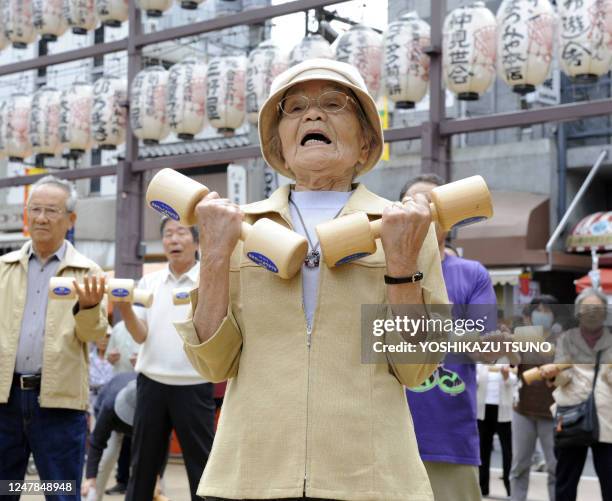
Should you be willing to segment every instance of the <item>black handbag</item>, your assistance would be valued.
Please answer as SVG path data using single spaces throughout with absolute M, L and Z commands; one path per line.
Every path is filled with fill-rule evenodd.
M 601 350 L 597 354 L 592 390 L 587 399 L 579 404 L 568 406 L 558 406 L 555 415 L 555 420 L 556 424 L 554 437 L 555 441 L 555 446 L 559 447 L 588 446 L 598 441 L 599 437 L 599 425 L 595 400 L 594 392 L 600 366 Z

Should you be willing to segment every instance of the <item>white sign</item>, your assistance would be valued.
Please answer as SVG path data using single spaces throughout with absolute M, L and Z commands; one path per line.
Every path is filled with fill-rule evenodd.
M 536 88 L 535 96 L 535 100 L 540 103 L 547 105 L 557 105 L 561 103 L 560 75 L 560 71 L 554 68 L 551 72 L 551 76 L 547 79 L 541 85 Z
M 24 189 L 26 189 L 22 186 L 18 187 L 9 188 L 8 195 L 6 199 L 6 203 L 10 205 L 24 205 L 24 195 L 25 197 Z M 7 164 L 7 177 L 25 176 L 25 170 L 23 166 L 20 162 L 12 162 L 8 161 Z
M 239 205 L 243 205 L 247 203 L 247 173 L 245 167 L 238 165 L 230 164 L 227 169 L 228 197 L 231 201 Z

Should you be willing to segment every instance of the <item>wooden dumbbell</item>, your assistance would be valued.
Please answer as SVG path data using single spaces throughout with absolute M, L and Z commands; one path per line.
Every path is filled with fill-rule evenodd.
M 135 283 L 133 279 L 120 279 L 114 278 L 107 281 L 106 291 L 110 302 L 121 302 L 134 303 L 134 297 Z
M 527 370 L 522 375 L 522 376 L 526 384 L 529 385 L 536 381 L 541 381 L 542 379 L 540 372 L 538 367 Z M 555 366 L 561 370 L 564 370 L 573 366 L 573 364 L 565 363 L 556 363 Z
M 182 305 L 190 303 L 190 289 L 186 288 L 176 288 L 172 290 L 172 299 L 174 305 Z
M 135 288 L 133 291 L 133 304 L 136 306 L 140 306 L 146 308 L 150 308 L 153 302 L 154 296 L 152 292 L 144 289 Z
M 53 277 L 50 279 L 48 292 L 49 296 L 49 299 L 72 300 L 77 298 L 76 289 L 74 286 L 75 277 Z
M 77 298 L 76 289 L 74 285 L 75 277 L 52 277 L 49 283 L 49 287 L 48 291 L 49 299 L 69 300 L 73 300 Z M 78 284 L 83 287 L 82 283 Z
M 147 308 L 151 306 L 153 299 L 153 293 L 149 291 L 135 288 L 133 279 L 110 279 L 106 285 L 106 292 L 111 302 L 130 302 Z M 76 289 L 74 286 L 74 277 L 54 277 L 50 279 L 49 288 L 49 299 L 72 300 L 77 299 Z
M 494 365 L 490 365 L 492 366 L 488 366 L 488 371 L 493 373 L 497 373 L 501 372 L 501 367 L 499 367 Z M 509 367 L 510 372 L 514 373 L 515 375 L 517 372 L 517 368 L 515 367 Z
M 152 292 L 144 289 L 135 288 L 135 281 L 131 279 L 110 279 L 107 284 L 106 291 L 110 302 L 126 302 L 131 303 L 137 306 L 148 308 L 152 305 L 154 296 Z
M 244 243 L 244 251 L 249 259 L 268 270 L 278 274 L 282 278 L 291 278 L 300 270 L 308 250 L 308 243 L 306 238 L 267 218 L 260 218 L 253 226 L 243 221 L 240 238 Z M 169 168 L 165 168 L 158 172 L 151 181 L 147 189 L 146 200 L 150 207 L 188 227 L 196 224 L 195 208 L 198 202 L 208 194 L 210 190 L 205 186 Z
M 445 231 L 457 226 L 471 224 L 491 217 L 493 213 L 490 193 L 484 180 L 480 175 L 467 178 L 434 188 L 431 193 L 430 209 L 433 220 L 438 222 Z M 332 267 L 364 257 L 376 251 L 375 239 L 380 238 L 382 219 L 370 222 L 366 213 L 356 213 L 345 216 L 317 225 L 316 229 L 324 259 L 328 267 Z

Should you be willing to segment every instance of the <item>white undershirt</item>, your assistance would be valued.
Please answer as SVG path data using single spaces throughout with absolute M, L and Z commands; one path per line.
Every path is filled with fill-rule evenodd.
M 312 244 L 317 248 L 318 238 L 315 228 L 318 224 L 333 219 L 347 202 L 353 192 L 319 191 L 291 191 L 291 199 L 297 206 L 306 226 Z M 319 279 L 319 268 L 325 265 L 322 254 L 319 267 L 311 268 L 302 265 L 302 272 L 303 300 L 305 315 L 309 329 L 311 328 L 317 302 Z M 308 238 L 297 211 L 293 204 L 289 204 L 293 226 L 296 232 Z M 309 251 L 311 250 L 309 243 Z
M 500 404 L 500 388 L 502 377 L 501 372 L 496 372 L 488 371 L 488 377 L 485 404 L 498 405 Z
M 200 384 L 205 382 L 199 373 L 195 370 L 185 354 L 182 341 L 173 324 L 176 321 L 183 321 L 188 317 L 191 305 L 174 305 L 172 299 L 172 291 L 176 288 L 193 288 L 197 283 L 199 275 L 199 263 L 196 263 L 190 270 L 179 277 L 174 276 L 167 266 L 163 269 L 143 276 L 139 283 L 139 288 L 153 292 L 154 296 L 151 308 L 134 307 L 135 314 L 147 323 L 147 336 L 145 341 L 140 347 L 135 370 L 160 383 L 170 385 L 187 385 Z

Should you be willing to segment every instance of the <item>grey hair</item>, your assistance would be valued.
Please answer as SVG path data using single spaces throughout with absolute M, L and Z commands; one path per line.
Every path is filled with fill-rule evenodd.
M 70 213 L 75 212 L 78 195 L 76 190 L 74 184 L 64 179 L 62 179 L 52 175 L 47 175 L 37 181 L 32 185 L 28 198 L 28 205 L 32 195 L 37 188 L 46 185 L 56 186 L 65 191 L 68 196 L 66 203 L 66 211 Z
M 577 317 L 579 313 L 580 306 L 584 300 L 588 297 L 594 296 L 598 298 L 602 303 L 607 312 L 608 301 L 607 296 L 600 291 L 594 288 L 590 287 L 583 290 L 576 298 L 574 303 L 575 305 L 574 312 Z

